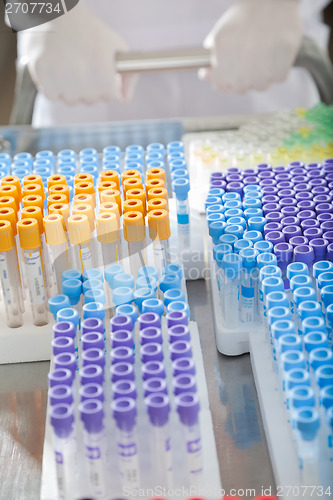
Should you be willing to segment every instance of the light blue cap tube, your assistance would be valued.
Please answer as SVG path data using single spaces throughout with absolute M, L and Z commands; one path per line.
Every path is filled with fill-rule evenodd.
M 186 313 L 188 318 L 190 318 L 190 309 L 188 305 L 185 301 L 172 301 L 167 307 L 167 313 L 169 313 L 175 311 L 180 311 Z
M 244 193 L 246 193 L 252 191 L 261 191 L 261 187 L 257 184 L 248 184 L 244 186 Z
M 241 201 L 241 197 L 239 193 L 235 192 L 227 192 L 229 193 L 225 193 L 222 198 L 223 202 L 225 203 L 229 201 Z
M 167 150 L 169 154 L 176 151 L 184 152 L 184 143 L 181 141 L 173 141 L 167 144 Z
M 103 281 L 104 280 L 102 271 L 101 271 L 98 269 L 91 269 L 86 271 L 85 271 L 82 276 L 82 280 L 85 281 L 86 281 L 89 279 L 97 279 Z
M 249 230 L 251 231 L 247 231 L 244 235 L 244 238 L 247 239 L 251 240 L 253 243 L 254 244 L 259 241 L 263 240 L 263 237 L 261 232 L 256 230 Z
M 61 294 L 50 298 L 48 302 L 49 308 L 50 313 L 52 314 L 55 320 L 57 320 L 57 314 L 61 309 L 68 308 L 71 306 L 69 297 L 67 295 Z
M 173 170 L 171 174 L 172 184 L 173 191 L 175 192 L 177 198 L 180 199 L 178 195 L 177 194 L 177 190 L 180 195 L 184 196 L 184 186 L 186 189 L 186 196 L 189 190 L 189 183 L 183 182 L 180 183 L 176 182 L 180 179 L 189 181 L 189 174 L 187 169 L 183 168 L 179 168 L 174 170 Z
M 265 225 L 267 221 L 266 222 L 266 218 L 262 217 L 252 217 L 248 219 L 248 229 L 252 231 L 253 230 L 258 231 L 262 233 Z
M 114 289 L 121 287 L 127 287 L 133 289 L 134 287 L 134 278 L 132 274 L 126 273 L 119 273 L 114 276 L 113 281 L 113 285 Z
M 172 263 L 174 264 L 168 264 L 162 268 L 162 275 L 173 274 L 177 274 L 180 280 L 184 279 L 183 278 L 183 270 L 181 265 Z
M 207 225 L 209 228 L 209 224 L 212 222 L 221 221 L 225 221 L 225 217 L 223 213 L 213 213 L 209 215 L 208 214 L 206 221 L 207 219 Z
M 248 240 L 240 239 L 241 240 L 237 240 L 234 245 L 234 252 L 236 253 L 240 253 L 240 251 L 244 249 L 248 249 L 253 247 L 253 245 L 252 241 Z
M 163 276 L 162 277 L 159 284 L 160 289 L 163 293 L 167 290 L 172 289 L 170 288 L 175 288 L 179 289 L 181 286 L 181 280 L 180 280 L 178 275 L 176 274 L 167 274 Z
M 157 314 L 161 317 L 164 313 L 164 303 L 160 300 L 156 298 L 148 298 L 150 299 L 145 299 L 142 304 L 142 312 L 145 313 L 152 312 Z
M 294 351 L 290 350 L 281 354 L 280 362 L 281 364 L 282 369 L 286 372 L 296 368 L 305 369 L 306 367 L 306 360 L 303 352 L 299 351 Z
M 59 322 L 62 321 L 72 322 L 74 325 L 77 331 L 80 327 L 80 317 L 78 311 L 70 307 L 68 307 L 58 311 L 56 320 Z
M 272 325 L 276 322 L 285 320 L 286 321 L 291 321 L 291 313 L 289 307 L 285 307 L 275 306 L 268 311 L 268 321 L 270 325 Z
M 270 276 L 265 278 L 264 278 L 262 282 L 262 289 L 264 296 L 268 295 L 270 292 L 281 291 L 283 292 L 284 290 L 283 280 L 281 278 L 274 276 Z
M 123 304 L 116 307 L 116 314 L 117 316 L 121 315 L 121 316 L 125 315 L 130 317 L 134 326 L 138 318 L 138 310 L 134 305 L 130 304 Z
M 214 221 L 209 223 L 209 234 L 211 237 L 214 245 L 217 245 L 219 241 L 219 237 L 224 233 L 226 226 L 226 222 L 222 221 Z
M 223 207 L 222 203 L 221 198 L 217 196 L 207 196 L 206 200 L 205 201 L 205 210 L 207 213 L 207 208 L 212 205 L 222 205 Z
M 287 372 L 285 376 L 286 382 L 286 389 L 289 390 L 297 386 L 310 386 L 310 377 L 309 373 L 306 369 L 296 368 Z
M 94 289 L 99 289 L 103 290 L 103 283 L 101 280 L 97 279 L 89 279 L 83 282 L 83 292 L 84 294 L 87 290 Z
M 84 305 L 82 309 L 83 313 L 83 317 L 84 319 L 91 318 L 97 318 L 103 320 L 104 320 L 105 314 L 105 309 L 103 304 L 96 302 L 91 302 Z
M 251 208 L 246 208 L 243 213 L 244 213 L 244 216 L 247 221 L 251 218 L 254 217 L 261 217 L 263 216 L 263 212 L 261 208 L 255 208 L 249 207 Z
M 36 175 L 40 175 L 42 177 L 47 177 L 51 175 L 51 169 L 50 167 L 42 166 L 35 165 L 33 170 Z
M 156 152 L 148 152 L 150 153 L 146 154 L 145 159 L 147 167 L 148 169 L 150 164 L 151 163 L 157 161 L 163 161 L 165 156 L 164 153 Z
M 277 258 L 273 253 L 265 252 L 260 254 L 259 254 L 257 258 L 257 265 L 258 269 L 261 269 L 266 266 L 276 266 L 277 268 Z
M 329 305 L 333 304 L 333 283 L 332 285 L 328 285 L 324 286 L 321 290 L 321 299 L 325 306 L 326 309 Z
M 77 156 L 75 151 L 70 149 L 66 149 L 59 151 L 57 157 L 58 155 L 58 159 L 70 158 L 74 158 L 75 160 L 76 156 Z
M 138 308 L 141 315 L 142 311 L 142 306 L 143 302 L 147 299 L 152 299 L 156 297 L 155 294 L 154 290 L 151 288 L 139 288 L 141 289 L 137 289 L 134 293 L 134 302 Z
M 249 271 L 253 270 L 256 267 L 257 263 L 257 258 L 258 254 L 256 250 L 253 248 L 245 248 L 241 250 L 240 250 L 239 254 L 242 260 L 242 267 L 248 270 Z
M 279 267 L 271 265 L 266 265 L 260 269 L 259 275 L 259 279 L 260 285 L 261 287 L 263 281 L 266 277 L 270 277 L 274 276 L 275 277 L 282 278 L 282 275 L 281 270 Z
M 305 385 L 299 385 L 301 386 L 295 385 L 291 390 L 289 394 L 290 405 L 292 408 L 315 407 L 315 397 L 313 389 L 309 386 Z
M 16 176 L 21 180 L 27 175 L 29 175 L 30 171 L 29 169 L 25 168 L 13 168 L 12 171 L 12 175 Z
M 254 247 L 257 250 L 258 254 L 268 253 L 272 253 L 273 251 L 273 244 L 271 243 L 273 242 L 261 240 L 263 241 L 259 241 L 255 242 Z
M 236 216 L 238 217 L 230 217 L 228 220 L 227 224 L 230 225 L 240 225 L 242 226 L 244 231 L 246 230 L 247 226 L 247 225 L 246 221 L 244 217 Z
M 152 144 L 148 144 L 146 150 L 147 148 L 147 152 L 159 152 L 163 154 L 163 156 L 165 152 L 165 148 L 164 144 L 160 143 L 150 143 Z
M 243 237 L 244 231 L 242 225 L 229 225 L 228 222 L 223 233 L 226 235 L 231 234 L 236 236 L 238 238 L 236 239 L 241 239 Z
M 174 151 L 170 153 L 168 153 L 167 158 L 167 159 L 169 163 L 174 160 L 177 159 L 184 159 L 184 152 L 180 151 Z
M 10 167 L 12 160 L 10 154 L 6 153 L 0 153 L 0 162 L 5 164 Z
M 231 246 L 233 250 L 235 242 L 238 240 L 237 236 L 234 234 L 224 234 L 220 236 L 219 240 L 219 244 L 227 244 Z
M 320 303 L 314 300 L 308 300 L 301 302 L 298 308 L 298 313 L 301 320 L 302 322 L 305 318 L 312 317 L 317 317 L 321 318 L 322 316 L 322 308 Z
M 332 285 L 333 283 L 333 272 L 326 272 L 321 274 L 320 274 L 317 281 L 318 286 L 319 290 L 328 285 Z
M 105 268 L 104 275 L 105 279 L 109 285 L 112 290 L 114 287 L 114 278 L 117 274 L 122 273 L 124 273 L 124 269 L 123 266 L 117 264 L 113 264 Z
M 330 386 L 333 384 L 333 365 L 323 365 L 318 368 L 315 372 L 315 378 L 317 383 L 320 387 L 321 389 L 325 387 Z
M 319 275 L 323 274 L 323 273 L 332 271 L 333 269 L 333 262 L 327 261 L 319 261 L 313 264 L 313 275 L 315 279 L 318 279 Z
M 273 291 L 275 292 L 271 292 L 266 295 L 266 306 L 269 311 L 270 309 L 278 306 L 283 307 L 289 307 L 289 300 L 285 292 L 281 291 Z
M 312 287 L 312 281 L 309 275 L 296 275 L 291 278 L 290 283 L 290 288 L 293 292 L 297 289 L 303 287 Z
M 326 312 L 327 319 L 332 328 L 333 326 L 333 306 L 332 304 L 328 306 Z
M 13 159 L 15 164 L 18 161 L 27 161 L 31 166 L 33 163 L 33 157 L 31 153 L 27 152 L 22 152 L 17 154 L 16 154 Z
M 259 199 L 261 200 L 263 196 L 262 192 L 258 190 L 250 190 L 245 193 L 245 198 L 246 200 L 251 199 Z
M 239 275 L 242 265 L 242 259 L 239 254 L 233 253 L 229 253 L 223 256 L 222 267 L 224 270 L 225 275 L 228 279 L 232 279 L 232 280 L 236 279 Z
M 301 435 L 303 440 L 308 442 L 313 441 L 316 437 L 318 433 L 320 426 L 320 422 L 319 415 L 316 409 L 309 407 L 303 407 L 294 410 L 293 415 L 293 428 L 295 428 L 299 431 Z
M 223 213 L 225 212 L 225 208 L 223 205 L 219 204 L 215 204 L 207 206 L 206 213 L 208 215 L 212 214 L 213 213 Z
M 214 246 L 213 251 L 213 257 L 219 267 L 221 268 L 224 255 L 229 254 L 227 253 L 232 253 L 232 246 L 228 244 L 224 243 L 220 243 L 220 244 Z
M 304 335 L 308 334 L 307 333 L 320 331 L 321 332 L 326 333 L 326 327 L 324 319 L 321 317 L 317 317 L 313 316 L 315 317 L 311 317 L 305 318 L 302 322 L 302 330 Z
M 306 287 L 300 287 L 294 290 L 293 295 L 294 300 L 298 308 L 302 302 L 310 300 L 310 301 L 315 300 L 316 300 L 316 294 L 314 289 L 308 286 Z
M 86 291 L 84 295 L 84 299 L 85 303 L 93 302 L 97 302 L 103 304 L 105 307 L 106 302 L 106 298 L 104 290 L 100 289 L 90 289 Z
M 295 335 L 295 328 L 294 323 L 290 320 L 285 319 L 281 319 L 276 321 L 271 325 L 272 333 L 272 337 L 277 341 L 284 335 L 290 334 L 291 335 Z
M 114 170 L 120 175 L 121 175 L 120 160 L 120 159 L 116 161 L 108 161 L 107 159 L 103 159 L 103 168 L 106 170 Z
M 323 407 L 327 410 L 327 409 L 332 408 L 333 410 L 333 385 L 326 385 L 320 392 L 320 402 Z
M 133 289 L 129 287 L 121 286 L 123 287 L 118 287 L 113 289 L 113 296 L 112 294 L 113 301 L 116 307 L 117 306 L 123 304 L 130 304 L 134 301 L 134 296 Z
M 322 332 L 318 331 L 312 331 L 314 332 L 307 333 L 304 337 L 304 347 L 305 351 L 309 353 L 310 352 L 315 349 L 322 348 L 328 348 L 329 346 L 326 334 Z
M 137 278 L 136 283 L 136 290 L 140 289 L 141 288 L 148 288 L 146 287 L 153 289 L 155 292 L 157 289 L 157 282 L 155 277 L 151 275 L 146 275 L 148 276 L 142 276 Z
M 164 303 L 166 307 L 172 302 L 177 301 L 185 301 L 185 296 L 181 289 L 168 289 L 164 294 Z
M 61 278 L 62 280 L 62 282 L 69 279 L 77 279 L 82 281 L 82 275 L 78 270 L 74 269 L 70 269 L 65 271 L 64 271 Z
M 183 156 L 182 158 L 176 158 L 172 160 L 171 161 L 169 164 L 170 171 L 172 172 L 179 169 L 187 169 L 187 165 L 185 160 Z
M 262 208 L 262 204 L 261 199 L 254 197 L 248 197 L 246 196 L 243 201 L 243 206 L 244 210 L 246 210 L 250 208 L 253 209 L 260 209 Z
M 154 277 L 158 282 L 158 277 L 159 277 L 158 273 L 158 269 L 156 267 L 147 265 L 149 266 L 147 266 L 141 267 L 138 271 L 138 277 L 146 276 L 150 276 Z
M 103 155 L 109 154 L 113 154 L 119 156 L 117 157 L 121 157 L 122 153 L 121 149 L 119 146 L 111 145 L 110 146 L 104 147 L 103 151 Z
M 222 197 L 225 192 L 225 190 L 221 188 L 211 188 L 208 192 L 208 196 L 213 196 L 220 197 L 221 199 L 221 204 L 222 202 Z
M 312 369 L 315 370 L 321 366 L 324 365 L 333 365 L 333 353 L 331 349 L 330 348 L 320 347 L 321 348 L 316 348 L 312 350 L 309 354 L 309 363 Z
M 290 264 L 287 267 L 287 277 L 290 281 L 293 277 L 294 276 L 299 275 L 301 274 L 309 276 L 309 271 L 308 267 L 305 263 L 301 262 L 295 262 Z
M 92 148 L 85 148 L 81 150 L 80 150 L 79 154 L 80 158 L 87 156 L 98 156 L 98 153 L 96 149 Z
M 243 213 L 241 201 L 237 200 L 230 200 L 223 203 L 226 211 L 226 218 L 229 218 L 233 216 L 242 216 Z M 239 212 L 233 212 L 233 210 L 237 210 Z M 233 194 L 231 193 L 226 193 L 229 194 Z
M 62 282 L 62 293 L 68 297 L 70 302 L 70 305 L 76 305 L 80 300 L 80 299 L 82 292 L 82 281 L 78 279 L 69 279 Z
M 293 350 L 302 351 L 302 341 L 300 337 L 298 335 L 294 334 L 283 334 L 278 340 L 278 347 L 280 354 L 289 350 Z
M 74 176 L 76 173 L 76 166 L 74 165 L 68 164 L 70 165 L 63 165 L 58 168 L 59 175 L 60 174 L 67 176 Z

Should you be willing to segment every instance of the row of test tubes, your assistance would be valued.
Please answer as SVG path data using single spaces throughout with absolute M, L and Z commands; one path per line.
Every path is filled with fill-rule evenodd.
M 102 157 L 92 148 L 82 150 L 78 156 L 73 150 L 61 150 L 56 157 L 52 151 L 40 151 L 35 158 L 29 153 L 20 153 L 12 158 L 7 154 L 0 154 L 0 271 L 7 326 L 12 327 L 22 326 L 27 292 L 29 296 L 34 325 L 42 326 L 48 323 L 48 299 L 61 291 L 61 276 L 64 271 L 74 268 L 82 273 L 91 269 L 121 263 L 124 257 L 128 258 L 132 274 L 137 278 L 138 268 L 147 265 L 147 248 L 152 242 L 155 263 L 161 276 L 162 267 L 169 263 L 168 241 L 170 236 L 169 205 L 169 193 L 173 192 L 176 202 L 179 233 L 187 244 L 189 229 L 188 193 L 190 188 L 188 171 L 184 155 L 184 145 L 180 142 L 172 142 L 166 147 L 162 144 L 150 144 L 146 149 L 138 145 L 128 146 L 124 153 L 116 146 L 105 147 Z
M 184 299 L 182 308 L 176 298 L 183 294 L 178 276 L 177 288 L 164 289 L 162 282 L 157 293 L 162 293 L 163 299 L 130 300 L 117 306 L 110 322 L 110 331 L 104 326 L 110 321 L 83 307 L 81 322 L 77 309 L 67 307 L 57 311 L 57 322 L 53 328 L 53 367 L 49 375 L 49 416 L 53 431 L 53 442 L 58 482 L 58 497 L 66 499 L 81 495 L 96 498 L 110 498 L 110 491 L 138 492 L 139 487 L 159 485 L 172 486 L 179 479 L 188 484 L 198 484 L 202 474 L 202 459 L 199 414 L 200 405 L 197 391 L 196 370 L 192 350 L 189 323 L 189 307 Z M 113 279 L 122 283 L 124 273 L 114 273 Z M 136 281 L 136 290 L 140 289 L 140 276 Z M 150 285 L 154 287 L 154 278 L 151 273 Z M 65 275 L 63 283 L 73 279 Z
M 276 375 L 286 418 L 291 424 L 293 442 L 299 459 L 300 483 L 329 486 L 332 478 L 333 448 L 332 444 L 333 416 L 333 362 L 332 339 L 333 315 L 333 160 L 328 159 L 321 164 L 305 165 L 299 162 L 273 169 L 271 165 L 263 164 L 252 170 L 221 172 L 212 175 L 210 191 L 206 201 L 207 223 L 212 240 L 224 327 L 235 331 L 252 326 L 262 331 L 272 358 L 271 369 Z

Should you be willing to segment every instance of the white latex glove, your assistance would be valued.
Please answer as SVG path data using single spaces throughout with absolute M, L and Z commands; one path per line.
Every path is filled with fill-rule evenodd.
M 26 58 L 31 76 L 39 91 L 51 100 L 61 100 L 71 105 L 80 103 L 93 104 L 100 100 L 111 101 L 116 98 L 125 100 L 129 99 L 134 87 L 135 77 L 122 77 L 115 69 L 115 56 L 117 52 L 123 52 L 127 50 L 127 44 L 105 24 L 84 7 L 81 1 L 77 6 L 65 15 L 38 27 L 27 30 L 20 33 L 21 39 L 20 43 L 22 57 Z
M 299 50 L 301 44 L 303 29 L 299 11 L 299 0 L 238 0 L 218 21 L 204 41 L 204 47 L 212 50 L 212 68 L 199 70 L 199 77 L 209 82 L 218 90 L 224 93 L 232 92 L 239 93 L 244 93 L 251 90 L 265 90 L 273 83 L 285 80 Z

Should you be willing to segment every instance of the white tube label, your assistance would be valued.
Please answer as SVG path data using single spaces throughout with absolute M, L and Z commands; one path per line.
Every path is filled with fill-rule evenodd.
M 85 246 L 87 247 L 81 247 L 80 252 L 80 256 L 81 264 L 83 271 L 84 271 L 93 267 L 91 250 L 89 246 Z
M 57 477 L 58 497 L 61 499 L 65 499 L 66 493 L 66 487 L 65 472 L 64 461 L 62 453 L 55 451 L 55 455 L 56 469 Z
M 89 460 L 89 473 L 90 483 L 93 490 L 94 495 L 99 496 L 105 496 L 105 488 L 104 467 L 103 458 L 101 450 L 99 446 L 90 447 L 86 445 L 86 455 Z
M 12 300 L 11 297 L 11 292 L 10 283 L 8 275 L 6 260 L 4 256 L 0 254 L 0 270 L 1 282 L 3 293 L 4 300 L 6 305 L 11 305 Z
M 135 487 L 139 485 L 139 468 L 136 442 L 118 443 L 118 451 L 119 461 L 120 473 L 123 479 L 124 484 L 131 485 Z
M 41 260 L 39 252 L 33 252 L 31 253 L 25 252 L 24 257 L 25 257 L 26 271 L 27 276 L 30 299 L 31 303 L 35 305 L 43 304 L 45 301 L 45 297 L 44 280 Z

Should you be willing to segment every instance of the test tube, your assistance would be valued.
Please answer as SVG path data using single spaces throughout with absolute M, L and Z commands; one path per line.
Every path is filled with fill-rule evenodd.
M 171 234 L 170 227 L 169 215 L 167 210 L 153 210 L 148 213 L 149 236 L 153 242 L 154 250 L 154 258 L 155 266 L 159 272 L 159 277 L 162 277 L 162 272 L 164 267 L 169 264 L 170 257 L 169 252 L 169 239 Z
M 31 305 L 33 317 L 33 321 L 36 326 L 41 326 L 48 323 L 47 301 L 45 291 L 45 283 L 43 269 L 41 250 L 41 245 L 40 234 L 37 220 L 28 218 L 19 221 L 17 225 L 21 247 L 24 254 L 24 260 L 29 291 Z
M 21 284 L 17 254 L 14 236 L 11 223 L 8 221 L 0 221 L 0 273 L 3 296 L 7 325 L 10 327 L 17 327 L 22 326 L 23 322 L 21 307 L 20 294 Z
M 239 300 L 240 278 L 240 274 L 242 263 L 241 257 L 237 254 L 233 253 L 224 255 L 222 263 L 224 278 L 223 288 L 224 290 L 224 315 L 223 313 L 225 327 L 229 329 L 234 329 L 238 327 L 239 321 Z
M 119 237 L 119 227 L 118 220 L 116 214 L 112 213 L 105 212 L 97 215 L 96 219 L 97 231 L 97 236 L 99 243 L 100 241 L 102 251 L 104 266 L 105 267 L 111 264 L 119 264 L 122 259 L 122 252 L 121 243 Z
M 176 205 L 178 228 L 178 234 L 181 248 L 188 248 L 190 243 L 190 213 L 189 206 L 188 193 L 190 189 L 190 181 L 186 178 L 179 178 L 172 181 L 172 189 L 175 194 L 176 198 Z
M 170 405 L 169 399 L 167 395 L 161 392 L 157 393 L 152 393 L 145 398 L 145 403 L 151 426 L 152 459 L 151 463 L 154 469 L 154 480 L 157 485 L 163 485 L 167 487 L 172 484 L 172 456 L 170 443 L 171 437 L 169 421 Z M 150 379 L 150 381 L 155 380 L 160 380 L 158 379 Z M 164 379 L 160 379 L 162 383 Z
M 146 265 L 145 236 L 145 230 L 144 219 L 142 213 L 137 211 L 131 211 L 123 214 L 124 236 L 128 244 L 128 250 L 131 272 L 134 277 L 137 278 L 139 268 Z
M 55 460 L 57 480 L 58 498 L 68 500 L 73 497 L 73 476 L 75 477 L 76 470 L 75 463 L 75 449 L 74 426 L 74 418 L 73 409 L 72 404 L 60 403 L 50 407 L 50 422 L 53 429 L 53 437 L 52 437 Z
M 253 323 L 257 315 L 257 312 L 255 308 L 256 303 L 255 298 L 258 292 L 258 274 L 256 266 L 256 260 L 259 252 L 252 248 L 241 249 L 239 254 L 242 260 L 242 266 L 240 282 L 241 282 L 240 293 L 240 321 L 244 323 Z
M 136 403 L 134 399 L 122 397 L 112 401 L 111 406 L 112 413 L 116 423 L 117 433 L 117 437 L 118 459 L 119 469 L 123 486 L 129 487 L 134 490 L 140 487 L 140 474 L 138 456 L 138 449 L 136 427 L 136 422 L 137 414 Z
M 199 419 L 200 404 L 198 395 L 194 392 L 186 392 L 180 394 L 175 397 L 175 404 L 181 422 L 186 445 L 186 453 L 187 471 L 190 485 L 197 483 L 202 473 L 202 449 Z
M 106 487 L 105 462 L 106 458 L 106 445 L 103 404 L 100 400 L 94 399 L 88 399 L 80 403 L 79 410 L 84 429 L 84 434 L 85 454 L 89 477 L 90 489 L 94 498 L 105 498 L 107 492 Z M 86 365 L 91 367 L 96 365 Z
M 298 457 L 301 464 L 301 473 L 302 485 L 316 485 L 320 484 L 319 473 L 319 432 L 320 424 L 319 415 L 316 409 L 312 407 L 303 407 L 295 410 L 293 414 L 293 426 L 295 433 L 296 442 Z
M 91 245 L 91 232 L 88 217 L 85 215 L 73 215 L 68 218 L 68 228 L 70 240 L 74 248 L 74 253 L 76 265 L 75 264 L 76 269 L 79 269 L 82 273 L 87 270 L 94 268 L 93 255 Z
M 62 273 L 71 268 L 71 266 L 66 236 L 64 228 L 64 218 L 59 214 L 52 214 L 44 217 L 44 222 L 46 241 L 48 245 L 50 253 L 50 258 L 54 270 L 58 293 L 61 293 L 62 282 L 61 281 Z

